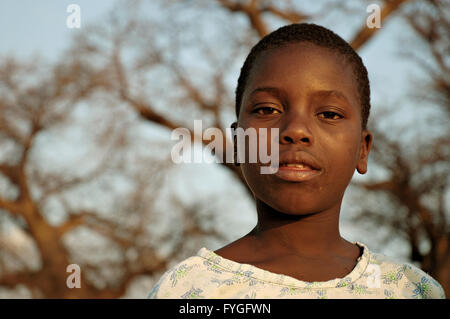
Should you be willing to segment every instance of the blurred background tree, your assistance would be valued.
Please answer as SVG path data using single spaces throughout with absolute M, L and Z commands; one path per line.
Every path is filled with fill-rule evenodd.
M 421 71 L 400 105 L 389 102 L 382 105 L 374 103 L 369 129 L 375 134 L 368 175 L 355 178 L 345 200 L 351 204 L 343 217 L 348 229 L 359 228 L 366 232 L 361 241 L 370 240 L 370 248 L 376 251 L 395 243 L 408 251 L 404 256 L 436 278 L 450 294 L 450 270 L 448 192 L 449 42 L 449 7 L 446 1 L 380 1 L 382 29 L 366 28 L 366 8 L 370 1 L 347 2 L 337 1 L 291 1 L 174 0 L 146 2 L 119 2 L 102 22 L 82 28 L 60 59 L 51 63 L 40 60 L 23 61 L 13 57 L 5 57 L 0 62 L 0 288 L 0 295 L 51 298 L 98 298 L 145 297 L 159 276 L 173 264 L 195 253 L 201 246 L 220 247 L 250 230 L 256 216 L 243 217 L 241 210 L 251 210 L 252 197 L 238 168 L 225 162 L 214 169 L 197 164 L 175 166 L 170 159 L 170 131 L 179 127 L 193 128 L 193 119 L 201 119 L 204 126 L 225 129 L 234 119 L 234 90 L 239 70 L 252 45 L 261 37 L 285 23 L 313 22 L 347 31 L 346 39 L 358 50 L 386 50 L 377 46 L 366 47 L 381 33 L 389 32 L 391 19 L 399 19 L 413 31 L 407 50 L 400 42 L 398 54 L 410 59 Z M 73 262 L 82 267 L 81 289 L 68 289 L 66 267 Z M 371 80 L 374 94 L 378 82 Z
M 395 237 L 400 237 L 409 244 L 409 259 L 436 278 L 444 288 L 448 297 L 450 290 L 450 232 L 448 203 L 450 134 L 449 129 L 450 93 L 450 2 L 440 1 L 417 2 L 406 10 L 403 18 L 421 40 L 416 45 L 407 48 L 411 51 L 401 52 L 405 57 L 413 59 L 423 71 L 423 78 L 416 78 L 412 87 L 415 91 L 409 93 L 411 100 L 408 112 L 414 111 L 425 119 L 424 123 L 406 123 L 397 127 L 382 128 L 381 114 L 373 120 L 371 129 L 375 134 L 375 141 L 371 156 L 374 164 L 384 168 L 386 178 L 353 184 L 365 190 L 358 196 L 364 196 L 372 205 L 361 205 L 359 213 L 354 217 L 354 222 L 369 221 L 372 231 L 379 227 L 387 227 L 388 231 L 380 243 L 387 243 Z M 410 135 L 404 140 L 398 137 Z M 427 101 L 432 109 L 427 109 Z M 390 110 L 384 110 L 384 115 Z

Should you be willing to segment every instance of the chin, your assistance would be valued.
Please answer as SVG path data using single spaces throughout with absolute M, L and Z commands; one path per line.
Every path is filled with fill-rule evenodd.
M 326 210 L 329 205 L 326 205 L 327 203 L 323 201 L 317 200 L 317 198 L 312 199 L 310 198 L 300 198 L 298 197 L 293 200 L 289 201 L 283 200 L 281 203 L 280 197 L 274 198 L 269 198 L 261 199 L 265 204 L 282 213 L 287 215 L 296 216 L 300 216 L 309 215 Z

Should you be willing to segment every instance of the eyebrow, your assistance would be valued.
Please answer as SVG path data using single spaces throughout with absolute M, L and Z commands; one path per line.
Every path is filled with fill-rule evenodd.
M 349 104 L 350 104 L 350 102 L 349 100 L 343 92 L 335 90 L 320 90 L 322 91 L 317 91 L 312 94 L 315 95 L 323 97 L 334 97 L 343 100 Z
M 275 87 L 259 87 L 255 89 L 250 93 L 250 96 L 254 95 L 255 93 L 262 92 L 266 92 L 271 94 L 277 97 L 282 97 L 283 95 L 283 91 Z
M 334 97 L 345 101 L 346 103 L 351 104 L 349 100 L 343 92 L 336 90 L 318 90 L 320 91 L 316 91 L 311 95 L 315 96 L 324 97 Z M 277 97 L 280 97 L 284 96 L 284 91 L 279 89 L 280 88 L 272 87 L 258 87 L 251 92 L 250 95 L 251 96 L 258 92 L 266 92 L 271 94 Z

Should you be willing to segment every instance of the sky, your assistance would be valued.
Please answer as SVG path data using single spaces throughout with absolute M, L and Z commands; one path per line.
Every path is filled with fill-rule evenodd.
M 71 39 L 77 32 L 83 32 L 83 26 L 92 23 L 101 22 L 105 15 L 113 6 L 116 1 L 106 0 L 91 1 L 87 0 L 72 1 L 66 0 L 42 0 L 38 2 L 31 0 L 1 0 L 0 5 L 0 54 L 12 54 L 19 57 L 27 58 L 36 54 L 50 60 L 58 59 L 65 48 L 71 43 Z M 372 87 L 372 104 L 382 104 L 402 97 L 409 81 L 404 81 L 413 75 L 417 75 L 412 65 L 397 55 L 400 49 L 399 40 L 408 36 L 409 30 L 400 19 L 395 18 L 382 23 L 382 29 L 388 27 L 390 32 L 380 31 L 360 52 L 368 69 Z M 68 6 L 73 3 L 78 4 L 81 9 L 81 29 L 67 28 L 66 23 L 67 17 L 71 14 L 66 11 Z M 336 23 L 331 20 L 324 21 L 324 26 L 330 26 L 339 34 L 347 40 L 351 38 L 353 30 L 344 23 Z M 366 12 L 361 12 L 361 19 L 365 18 Z
M 0 2 L 0 37 L 2 40 L 0 46 L 0 52 L 3 54 L 13 54 L 17 56 L 26 58 L 34 54 L 38 54 L 44 57 L 52 60 L 57 58 L 68 45 L 72 36 L 81 30 L 85 22 L 89 21 L 92 22 L 98 21 L 106 11 L 110 8 L 113 1 L 97 1 L 81 0 L 77 1 L 57 0 L 44 0 L 40 1 L 26 0 L 4 0 Z M 81 11 L 81 29 L 71 29 L 66 26 L 67 17 L 71 14 L 66 12 L 68 6 L 73 3 L 79 4 Z
M 99 22 L 116 2 L 107 0 L 99 1 L 79 0 L 75 1 L 59 0 L 1 0 L 0 5 L 0 55 L 13 55 L 25 59 L 38 55 L 50 61 L 60 58 L 62 51 L 68 47 L 73 36 L 79 32 L 83 32 L 83 25 Z M 407 39 L 410 34 L 408 30 L 400 19 L 394 18 L 382 24 L 382 28 L 389 28 L 389 32 L 379 32 L 360 52 L 368 70 L 371 82 L 372 96 L 372 104 L 375 110 L 385 104 L 401 105 L 405 93 L 410 89 L 409 84 L 412 76 L 420 75 L 412 63 L 399 56 L 399 52 L 404 43 L 401 39 Z M 220 191 L 219 185 L 229 183 L 229 176 L 209 166 L 208 170 L 192 168 L 184 172 L 187 177 L 189 173 L 193 176 L 204 176 L 202 185 L 197 184 L 198 178 L 193 178 L 186 184 L 191 190 L 195 190 L 201 193 L 205 191 L 205 185 L 211 192 Z M 81 29 L 71 29 L 66 26 L 66 20 L 70 13 L 66 11 L 68 4 L 77 3 L 81 9 Z M 341 23 L 335 31 L 346 39 L 350 39 L 352 35 L 345 23 Z M 413 119 L 416 115 L 412 112 L 403 112 L 397 117 L 393 116 L 393 121 L 405 122 L 409 116 Z M 361 235 L 351 229 L 344 227 L 343 231 L 351 238 L 356 238 Z M 240 209 L 248 210 L 253 209 L 248 201 L 243 203 Z M 249 214 L 246 223 L 249 225 L 255 221 L 253 215 Z M 366 12 L 362 12 L 362 19 L 365 19 Z

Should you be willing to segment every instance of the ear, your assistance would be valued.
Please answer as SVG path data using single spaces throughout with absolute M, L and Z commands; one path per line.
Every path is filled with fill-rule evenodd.
M 237 122 L 233 122 L 230 126 L 233 130 L 234 131 L 235 131 L 238 125 Z M 233 134 L 233 138 L 234 144 L 236 144 L 236 136 L 237 135 Z M 234 145 L 235 146 L 236 148 L 236 145 Z
M 237 139 L 236 134 L 233 133 L 233 144 L 234 158 L 234 162 L 235 166 L 239 166 L 240 164 L 238 163 L 237 156 Z M 236 130 L 237 126 L 238 126 L 237 122 L 233 122 L 230 126 L 233 130 Z
M 372 145 L 373 138 L 372 133 L 368 130 L 364 130 L 362 133 L 360 152 L 357 167 L 357 171 L 361 174 L 365 174 L 367 171 L 367 165 L 369 153 L 371 149 Z

